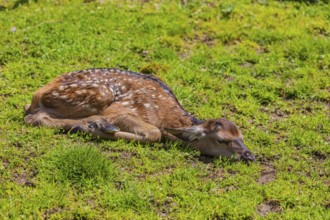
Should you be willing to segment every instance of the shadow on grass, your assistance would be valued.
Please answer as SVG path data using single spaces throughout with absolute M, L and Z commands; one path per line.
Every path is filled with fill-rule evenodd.
M 31 1 L 29 0 L 18 0 L 14 2 L 13 6 L 9 7 L 11 6 L 7 6 L 6 7 L 6 3 L 4 3 L 5 5 L 0 5 L 0 11 L 3 11 L 7 9 L 15 9 L 21 6 L 29 3 Z M 37 0 L 31 0 L 36 3 L 39 1 Z
M 142 144 L 136 141 L 124 141 L 127 143 L 133 144 L 133 146 L 140 146 L 144 148 L 148 148 L 152 147 L 154 149 L 161 149 L 167 151 L 174 147 L 178 149 L 182 152 L 188 153 L 197 160 L 205 164 L 209 164 L 218 163 L 219 157 L 217 157 L 196 153 L 197 150 L 190 147 L 181 142 L 169 140 L 165 138 L 160 141 L 160 142 L 152 144 Z M 116 140 L 94 137 L 89 134 L 79 131 L 69 131 L 61 129 L 55 130 L 55 134 L 63 135 L 66 134 L 73 138 L 77 137 L 76 138 L 80 137 L 82 141 L 88 142 L 92 142 L 96 144 L 101 144 L 107 142 L 112 142 Z M 224 157 L 219 159 L 224 163 L 230 163 L 228 164 L 239 162 L 240 160 L 233 158 L 226 158 Z M 255 162 L 259 162 L 261 163 L 265 160 L 257 157 L 257 159 Z M 244 161 L 248 165 L 254 162 Z
M 13 9 L 15 9 L 22 5 L 30 3 L 29 2 L 29 0 L 17 0 L 12 8 Z M 33 2 L 38 2 L 38 0 L 33 0 Z
M 216 159 L 218 158 L 206 155 L 199 155 L 198 157 L 198 161 L 203 162 L 205 164 L 207 164 L 214 163 L 215 159 Z

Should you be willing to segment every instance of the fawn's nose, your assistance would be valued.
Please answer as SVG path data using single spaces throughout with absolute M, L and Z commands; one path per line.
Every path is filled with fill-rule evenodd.
M 255 159 L 255 155 L 254 155 L 249 151 L 245 151 L 245 152 L 241 154 L 241 159 L 245 161 L 255 161 L 256 157 Z
M 236 154 L 237 152 L 238 158 L 239 159 L 245 161 L 255 161 L 255 154 L 254 156 L 251 152 L 245 145 L 241 139 L 237 139 L 233 141 L 229 144 L 229 145 Z

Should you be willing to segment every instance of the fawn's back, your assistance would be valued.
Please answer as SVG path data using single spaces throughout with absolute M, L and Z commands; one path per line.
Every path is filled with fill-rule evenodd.
M 119 108 L 123 107 L 130 110 L 141 117 L 147 122 L 159 128 L 168 127 L 174 128 L 193 124 L 191 121 L 196 119 L 192 117 L 185 117 L 189 115 L 182 107 L 169 87 L 159 79 L 151 75 L 118 70 L 119 69 L 87 69 L 62 75 L 38 91 L 35 96 L 40 107 L 44 108 L 55 115 L 60 118 L 81 118 L 93 115 L 100 114 L 110 106 L 116 106 Z

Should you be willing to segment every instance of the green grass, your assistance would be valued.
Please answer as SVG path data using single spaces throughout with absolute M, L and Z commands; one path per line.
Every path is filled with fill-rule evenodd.
M 0 0 L 0 219 L 35 219 L 42 218 L 65 219 L 151 219 L 160 218 L 183 219 L 329 219 L 330 127 L 329 113 L 330 91 L 330 8 L 328 0 L 294 1 L 189 1 L 100 1 L 89 2 L 61 0 L 18 1 Z M 257 162 L 249 165 L 220 158 L 210 158 L 202 156 L 196 151 L 170 142 L 145 145 L 120 141 L 99 140 L 77 135 L 65 135 L 54 129 L 31 127 L 23 123 L 23 106 L 29 102 L 35 90 L 63 72 L 96 67 L 114 67 L 155 74 L 172 87 L 178 98 L 186 109 L 201 118 L 225 117 L 235 122 L 241 129 L 245 137 L 245 143 L 258 157 Z
M 57 150 L 53 152 L 39 165 L 40 171 L 42 178 L 46 179 L 50 182 L 61 183 L 68 183 L 79 187 L 81 186 L 96 185 L 100 182 L 105 182 L 109 184 L 111 181 L 115 168 L 111 166 L 109 160 L 100 153 L 97 149 L 98 148 L 81 146 L 76 146 L 71 148 L 64 148 Z

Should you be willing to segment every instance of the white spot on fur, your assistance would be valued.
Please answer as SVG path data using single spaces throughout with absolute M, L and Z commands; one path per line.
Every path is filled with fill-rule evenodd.
M 96 98 L 98 101 L 102 101 L 104 99 L 102 97 L 104 96 L 96 96 Z
M 87 90 L 86 89 L 82 89 L 81 91 L 80 89 L 81 93 L 87 93 Z
M 147 90 L 143 88 L 144 89 L 141 89 L 135 92 L 138 94 L 148 94 Z
M 112 85 L 110 85 L 109 88 L 110 92 L 114 94 L 115 94 L 115 91 Z
M 97 92 L 93 90 L 90 90 L 88 91 L 89 95 L 95 95 Z
M 53 91 L 52 94 L 52 96 L 59 97 L 60 95 L 57 91 Z
M 131 98 L 133 94 L 130 92 L 131 93 L 126 93 L 125 98 L 126 99 L 130 99 Z
M 146 103 L 142 105 L 146 108 L 150 108 L 151 106 L 151 104 L 150 103 Z
M 71 88 L 75 88 L 79 86 L 78 85 L 74 83 L 70 85 Z
M 120 103 L 125 106 L 129 105 L 131 103 L 129 101 L 125 101 L 125 102 Z

